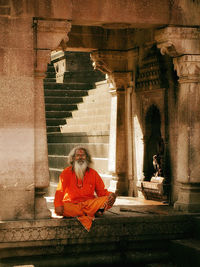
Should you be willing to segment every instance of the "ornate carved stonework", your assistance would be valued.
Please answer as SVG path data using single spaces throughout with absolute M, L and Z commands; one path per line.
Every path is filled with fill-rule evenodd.
M 165 72 L 161 69 L 159 61 L 158 53 L 155 48 L 154 46 L 153 48 L 148 51 L 145 57 L 141 60 L 141 64 L 138 68 L 138 72 L 136 76 L 136 92 L 149 91 L 166 87 L 165 80 Z
M 131 83 L 133 79 L 132 75 L 132 71 L 128 71 L 127 67 L 128 53 L 127 51 L 96 51 L 92 53 L 91 54 L 91 59 L 92 59 L 94 63 L 93 64 L 94 68 L 99 70 L 104 73 L 108 75 L 108 82 L 112 85 L 109 87 L 113 87 L 117 89 L 124 89 L 133 84 L 131 84 Z
M 51 51 L 56 50 L 65 50 L 66 48 L 66 44 L 68 40 L 68 34 L 71 29 L 71 23 L 65 20 L 57 21 L 48 20 L 34 19 L 33 24 L 34 39 L 35 61 L 35 77 L 43 79 L 47 64 L 51 61 L 50 60 Z
M 68 35 L 71 29 L 71 23 L 65 20 L 58 21 L 50 20 L 45 20 L 35 19 L 33 25 L 35 29 L 36 39 L 36 49 L 42 49 L 58 50 L 62 49 L 62 50 L 66 49 L 66 44 L 69 40 Z
M 116 240 L 118 240 L 119 236 L 136 240 L 140 239 L 143 240 L 151 238 L 152 239 L 162 238 L 162 234 L 167 234 L 170 240 L 170 234 L 175 236 L 179 235 L 183 235 L 189 230 L 191 222 L 187 216 L 172 216 L 172 217 L 164 215 L 156 216 L 156 212 L 155 215 L 149 216 L 143 216 L 135 218 L 135 216 L 124 217 L 124 216 L 101 219 L 96 219 L 92 228 L 89 233 L 85 231 L 77 220 L 73 218 L 71 219 L 54 219 L 50 220 L 26 221 L 16 222 L 18 221 L 3 223 L 0 228 L 0 243 L 14 242 L 38 241 L 42 241 L 46 242 L 52 240 L 65 240 L 66 244 L 73 239 L 75 243 L 85 243 L 86 238 L 88 242 L 101 242 L 102 232 L 105 240 L 109 240 L 111 236 Z M 113 227 L 112 221 L 115 222 L 115 227 Z
M 174 67 L 176 70 L 179 77 L 179 81 L 182 82 L 200 82 L 200 55 L 184 55 L 186 56 L 179 57 L 174 59 Z
M 109 79 L 108 82 L 110 82 L 114 87 L 115 88 L 118 90 L 125 90 L 127 87 L 132 86 L 132 72 L 113 72 L 113 73 L 109 75 Z
M 200 54 L 200 32 L 199 28 L 192 28 L 176 27 L 170 26 L 163 29 L 157 30 L 155 33 L 155 39 L 157 42 L 157 46 L 160 50 L 162 55 L 167 54 L 172 57 L 175 57 L 186 54 Z
M 93 62 L 93 66 L 95 70 L 96 69 L 100 71 L 105 74 L 109 74 L 108 75 L 112 73 L 112 71 L 108 64 L 109 63 L 106 63 L 102 57 L 96 52 L 92 52 L 94 53 L 91 53 L 91 58 Z
M 127 67 L 126 69 L 127 63 L 127 51 L 102 51 L 98 50 L 91 53 L 91 57 L 94 63 L 94 67 L 98 69 L 104 73 L 109 74 L 114 71 L 127 71 Z

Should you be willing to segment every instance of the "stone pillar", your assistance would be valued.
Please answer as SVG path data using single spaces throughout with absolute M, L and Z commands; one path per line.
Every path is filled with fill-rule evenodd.
M 200 176 L 199 172 L 200 160 L 200 155 L 199 151 L 200 145 L 200 140 L 199 136 L 200 132 L 200 58 L 200 31 L 195 28 L 187 28 L 169 27 L 157 32 L 156 40 L 158 41 L 158 47 L 161 48 L 161 53 L 166 53 L 173 57 L 173 62 L 179 78 L 178 101 L 178 130 L 177 153 L 177 182 L 179 183 L 178 198 L 174 205 L 175 209 L 190 212 L 199 212 L 200 206 Z
M 200 54 L 198 55 L 187 55 L 174 59 L 175 68 L 179 77 L 179 81 L 180 85 L 178 97 L 178 122 L 179 126 L 178 143 L 178 149 L 177 153 L 178 161 L 177 167 L 178 181 L 180 183 L 180 187 L 177 201 L 175 204 L 176 209 L 184 210 L 194 212 L 199 212 L 200 208 L 200 175 L 199 171 L 200 161 L 200 137 L 199 139 L 200 133 Z
M 127 147 L 127 122 L 126 118 L 127 114 L 126 104 L 127 103 L 126 89 L 132 86 L 132 71 L 128 71 L 126 68 L 127 64 L 127 52 L 105 51 L 97 51 L 92 53 L 91 57 L 94 62 L 95 69 L 98 69 L 107 75 L 111 96 L 111 114 L 110 129 L 109 152 L 109 156 L 108 169 L 112 177 L 112 178 L 109 190 L 115 192 L 116 192 L 120 195 L 127 195 L 129 183 L 127 175 L 128 158 Z
M 136 185 L 137 179 L 137 175 L 135 175 L 135 168 L 134 164 L 135 160 L 135 150 L 134 135 L 134 131 L 135 131 L 133 123 L 134 112 L 134 100 L 133 102 L 135 87 L 135 81 L 136 67 L 138 60 L 138 50 L 136 47 L 135 49 L 129 50 L 128 53 L 128 59 L 129 69 L 132 70 L 127 77 L 127 83 L 128 85 L 126 91 L 125 107 L 126 113 L 125 117 L 126 127 L 126 136 L 127 158 L 127 166 L 128 188 L 128 196 L 136 196 L 137 194 L 137 189 Z
M 0 17 L 0 88 L 1 94 L 0 117 L 0 198 L 1 207 L 0 208 L 0 220 L 7 220 L 30 219 L 34 219 L 34 194 L 35 190 L 34 183 L 34 178 L 35 174 L 34 165 L 35 160 L 34 155 L 34 74 L 32 21 L 30 18 Z
M 65 49 L 68 39 L 67 35 L 71 28 L 71 24 L 66 21 L 57 21 L 39 20 L 35 20 L 33 26 L 34 32 L 35 66 L 35 77 L 34 81 L 35 87 L 35 218 L 46 218 L 50 216 L 50 212 L 48 211 L 44 197 L 45 192 L 44 190 L 49 184 L 48 156 L 47 145 L 46 123 L 45 114 L 44 94 L 43 81 L 47 67 L 47 63 L 51 63 L 50 62 L 51 51 L 58 49 Z
M 126 127 L 126 142 L 128 159 L 127 160 L 127 168 L 128 186 L 128 195 L 131 196 L 135 195 L 134 175 L 133 174 L 133 156 L 134 152 L 133 141 L 133 133 L 132 114 L 132 101 L 133 85 L 132 87 L 130 83 L 130 87 L 129 85 L 126 90 L 125 107 L 126 119 L 125 117 Z
M 119 194 L 126 194 L 128 187 L 127 179 L 126 174 L 127 169 L 126 144 L 126 134 L 125 129 L 126 131 L 125 116 L 125 91 L 124 87 L 120 86 L 119 84 L 115 84 L 110 90 L 111 96 L 111 107 L 110 128 L 109 151 L 109 156 L 108 169 L 112 176 L 112 179 L 109 190 L 115 192 Z M 119 73 L 113 73 L 113 78 L 117 80 L 116 76 L 121 74 Z

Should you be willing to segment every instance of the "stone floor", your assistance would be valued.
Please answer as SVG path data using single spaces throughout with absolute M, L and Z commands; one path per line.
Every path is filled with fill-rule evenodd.
M 134 197 L 125 197 L 121 196 L 116 199 L 114 206 L 104 214 L 104 217 L 119 215 L 122 216 L 127 216 L 127 215 L 131 217 L 134 216 L 143 216 L 144 214 L 148 215 L 149 214 L 160 214 L 164 215 L 175 214 L 181 214 L 181 212 L 175 211 L 172 206 L 169 206 L 168 203 L 161 202 L 152 200 L 148 200 L 140 198 Z M 47 203 L 47 205 L 51 212 L 52 216 L 52 218 L 62 218 L 62 216 L 57 216 L 54 212 L 53 202 L 54 198 L 52 197 L 46 197 Z

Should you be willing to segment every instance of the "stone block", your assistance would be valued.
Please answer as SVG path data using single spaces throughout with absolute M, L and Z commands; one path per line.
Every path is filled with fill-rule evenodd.
M 0 82 L 1 92 L 1 96 L 3 100 L 0 107 L 0 116 L 1 126 L 6 125 L 6 127 L 11 125 L 11 128 L 14 127 L 18 128 L 21 125 L 27 125 L 24 127 L 33 127 L 34 119 L 34 86 L 32 77 L 13 77 L 9 76 L 9 78 L 5 76 L 0 78 Z
M 33 50 L 23 49 L 19 49 L 8 49 L 5 56 L 6 60 L 4 66 L 4 67 L 7 71 L 5 72 L 10 76 L 18 76 L 16 77 L 23 76 L 27 76 L 32 77 L 33 75 L 34 58 L 34 54 Z
M 20 185 L 22 186 L 16 185 L 18 184 L 18 180 L 16 179 L 15 183 L 11 186 L 6 184 L 0 185 L 0 203 L 1 201 L 0 219 L 1 221 L 16 220 L 22 220 L 22 219 L 26 220 L 33 219 L 34 217 L 34 185 L 33 183 L 28 186 Z

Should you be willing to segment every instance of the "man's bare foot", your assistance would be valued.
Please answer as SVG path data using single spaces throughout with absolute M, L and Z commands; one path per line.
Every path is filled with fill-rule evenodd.
M 96 214 L 95 212 L 95 217 L 99 217 L 103 216 L 104 212 L 104 208 L 97 210 Z

